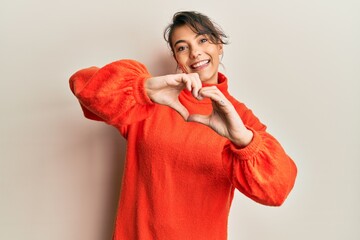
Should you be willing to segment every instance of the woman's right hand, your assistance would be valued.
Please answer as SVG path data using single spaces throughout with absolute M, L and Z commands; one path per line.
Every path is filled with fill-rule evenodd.
M 200 100 L 203 98 L 199 94 L 199 90 L 201 89 L 202 85 L 201 81 L 198 74 L 194 73 L 188 74 L 183 73 L 181 74 L 174 74 L 155 77 L 150 78 L 145 81 L 145 89 L 147 94 L 152 101 L 159 104 L 168 106 L 172 108 L 178 112 L 186 121 L 190 112 L 181 104 L 178 98 L 181 91 L 185 88 L 192 92 L 192 95 L 196 98 Z

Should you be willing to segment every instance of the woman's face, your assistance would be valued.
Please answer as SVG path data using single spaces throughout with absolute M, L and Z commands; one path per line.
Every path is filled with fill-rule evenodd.
M 175 28 L 172 36 L 173 50 L 175 59 L 183 72 L 188 73 L 198 73 L 200 77 L 200 80 L 204 83 L 214 84 L 218 83 L 217 77 L 218 77 L 219 56 L 222 54 L 223 48 L 223 44 L 213 44 L 210 40 L 207 35 L 198 35 L 197 33 L 193 32 L 191 28 L 186 25 Z

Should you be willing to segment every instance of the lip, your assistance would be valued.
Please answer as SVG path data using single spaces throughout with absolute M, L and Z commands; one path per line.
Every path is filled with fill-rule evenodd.
M 210 59 L 203 59 L 205 60 L 201 60 L 194 63 L 189 66 L 192 70 L 198 71 L 203 69 L 207 67 L 210 63 Z

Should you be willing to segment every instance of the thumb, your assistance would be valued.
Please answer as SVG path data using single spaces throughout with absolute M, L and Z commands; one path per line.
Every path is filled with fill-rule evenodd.
M 189 115 L 189 113 L 187 109 L 178 101 L 176 102 L 172 105 L 170 107 L 174 109 L 176 111 L 183 117 L 185 121 L 188 119 Z
M 209 126 L 209 116 L 207 115 L 193 114 L 189 116 L 187 120 L 189 122 L 197 122 L 203 124 L 207 126 Z

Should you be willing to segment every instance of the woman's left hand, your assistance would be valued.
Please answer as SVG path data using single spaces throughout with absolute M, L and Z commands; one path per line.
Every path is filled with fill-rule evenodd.
M 213 110 L 211 114 L 207 115 L 193 114 L 188 117 L 187 121 L 192 122 L 197 122 L 205 125 L 209 127 L 222 136 L 227 138 L 231 141 L 236 145 L 240 147 L 245 147 L 251 142 L 253 135 L 252 131 L 251 131 L 246 128 L 236 110 L 232 104 L 222 93 L 218 88 L 214 86 L 204 87 L 199 91 L 199 99 L 204 98 L 210 98 L 212 102 Z

